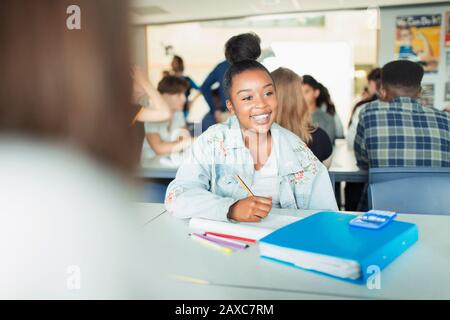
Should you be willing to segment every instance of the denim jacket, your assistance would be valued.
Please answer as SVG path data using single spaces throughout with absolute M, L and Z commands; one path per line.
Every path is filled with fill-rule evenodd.
M 182 164 L 178 170 L 176 177 L 169 185 L 166 192 L 165 205 L 168 212 L 179 218 L 199 217 L 223 221 L 228 221 L 227 215 L 230 207 L 238 200 L 248 197 L 248 193 L 237 180 L 236 175 L 240 176 L 248 186 L 252 184 L 255 170 L 252 157 L 243 140 L 238 119 L 233 115 L 226 122 L 214 125 L 198 137 L 184 159 Z M 331 210 L 338 210 L 332 187 L 327 170 L 323 164 L 317 159 L 301 139 L 291 132 L 274 123 L 271 128 L 272 140 L 272 152 L 276 153 L 278 165 L 279 187 L 280 208 Z

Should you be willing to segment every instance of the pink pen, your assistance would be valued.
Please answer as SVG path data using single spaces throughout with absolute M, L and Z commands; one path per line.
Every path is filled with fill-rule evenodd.
M 222 245 L 233 248 L 238 249 L 245 249 L 246 247 L 246 245 L 242 244 L 238 244 L 232 243 L 228 241 L 219 239 L 214 239 L 210 237 L 201 234 L 195 233 L 193 233 L 197 236 L 209 241 Z
M 215 235 L 207 233 L 203 234 L 208 238 L 219 240 L 231 243 L 232 244 L 234 244 L 245 249 L 245 248 L 249 247 L 249 245 L 241 242 L 229 239 L 225 239 L 222 237 Z

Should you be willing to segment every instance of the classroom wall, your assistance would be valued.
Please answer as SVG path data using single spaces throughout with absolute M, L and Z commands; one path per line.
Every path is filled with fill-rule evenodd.
M 147 27 L 148 43 L 147 47 L 148 53 L 149 77 L 154 83 L 158 82 L 164 69 L 169 69 L 171 55 L 166 55 L 164 46 L 173 45 L 173 53 L 181 55 L 185 61 L 185 73 L 193 78 L 200 85 L 216 64 L 224 59 L 223 53 L 224 43 L 232 36 L 240 33 L 249 31 L 249 27 L 241 27 L 242 18 L 234 21 L 228 21 L 226 26 L 221 26 L 214 23 L 186 23 Z M 376 42 L 377 30 L 368 23 L 370 16 L 366 10 L 347 10 L 340 11 L 300 14 L 307 16 L 325 16 L 325 23 L 324 27 L 256 27 L 251 29 L 262 38 L 262 48 L 266 48 L 275 42 L 323 43 L 336 42 L 346 43 L 350 46 L 353 60 L 356 65 L 376 65 Z M 338 110 L 343 122 L 347 124 L 351 106 L 352 91 L 348 93 L 346 88 L 344 88 L 348 98 L 341 101 L 335 101 Z M 209 109 L 201 97 L 196 102 L 191 113 L 194 121 L 202 118 L 204 112 Z M 343 92 L 327 83 L 326 79 L 319 79 L 329 86 L 331 94 L 337 98 Z M 333 57 L 333 52 L 328 52 L 329 57 Z M 349 79 L 349 84 L 351 87 L 353 79 Z M 315 72 L 310 73 L 317 76 Z
M 426 73 L 421 84 L 434 84 L 434 107 L 441 110 L 450 105 L 450 101 L 444 101 L 444 93 L 446 78 L 446 51 L 450 51 L 450 48 L 445 48 L 444 42 L 445 30 L 445 12 L 450 10 L 450 5 L 433 5 L 431 4 L 426 6 L 412 6 L 392 8 L 382 8 L 380 14 L 381 14 L 380 25 L 380 40 L 378 49 L 379 51 L 379 65 L 381 66 L 390 61 L 394 60 L 394 54 L 396 22 L 396 16 L 428 14 L 442 14 L 442 19 L 440 39 L 440 54 L 438 72 L 436 73 Z
M 248 27 L 240 28 L 238 19 L 235 27 L 220 27 L 203 23 L 187 23 L 156 26 L 148 26 L 148 44 L 150 75 L 153 81 L 159 80 L 162 70 L 169 67 L 171 56 L 166 56 L 163 49 L 163 45 L 172 45 L 175 53 L 182 55 L 185 60 L 186 73 L 201 83 L 211 69 L 220 61 L 224 59 L 223 53 L 224 43 L 230 37 L 236 34 L 249 31 Z M 250 28 L 261 37 L 263 49 L 274 42 L 296 41 L 303 42 L 333 42 L 337 41 L 351 43 L 355 64 L 376 64 L 376 31 L 368 26 L 368 16 L 366 10 L 350 10 L 348 11 L 340 11 L 312 13 L 306 15 L 324 15 L 326 21 L 324 27 L 269 27 Z
M 131 46 L 132 50 L 131 55 L 131 62 L 140 66 L 146 74 L 148 72 L 147 63 L 147 43 L 146 26 L 133 26 L 130 31 L 131 35 Z

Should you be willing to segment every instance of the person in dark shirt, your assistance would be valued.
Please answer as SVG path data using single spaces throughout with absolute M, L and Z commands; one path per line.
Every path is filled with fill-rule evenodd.
M 181 78 L 185 80 L 188 84 L 185 94 L 186 100 L 183 107 L 183 113 L 186 119 L 187 118 L 190 110 L 190 107 L 195 100 L 199 97 L 201 93 L 200 91 L 200 87 L 196 84 L 194 80 L 188 76 L 184 75 L 184 62 L 182 58 L 178 55 L 174 55 L 171 64 L 173 75 Z M 199 91 L 192 99 L 189 99 L 192 89 Z
M 204 117 L 202 121 L 202 131 L 204 131 L 210 126 L 218 122 L 221 117 L 221 113 L 226 112 L 226 99 L 225 92 L 223 87 L 223 83 L 224 75 L 230 66 L 229 62 L 225 60 L 218 64 L 209 74 L 203 83 L 200 88 L 201 92 L 209 106 L 210 110 Z M 221 103 L 220 106 L 217 106 L 213 94 L 213 89 L 212 87 L 217 84 L 219 84 L 218 91 L 220 98 Z
M 358 119 L 354 117 L 356 110 L 366 103 L 374 101 L 379 98 L 379 93 L 381 82 L 381 68 L 375 68 L 370 71 L 367 77 L 368 83 L 367 92 L 367 96 L 356 103 L 352 110 L 352 111 L 349 123 L 349 128 L 353 122 L 357 122 Z M 355 138 L 353 136 L 352 140 Z
M 285 128 L 291 131 L 301 138 L 308 146 L 317 158 L 322 162 L 330 157 L 332 153 L 332 144 L 330 139 L 325 131 L 318 127 L 314 127 L 312 123 L 311 116 L 305 102 L 302 91 L 302 81 L 301 77 L 291 70 L 286 68 L 279 68 L 274 71 L 271 74 L 275 84 L 278 103 L 278 112 L 276 122 Z

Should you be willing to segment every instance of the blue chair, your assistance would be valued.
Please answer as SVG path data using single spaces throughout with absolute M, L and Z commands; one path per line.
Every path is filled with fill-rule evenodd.
M 395 211 L 399 213 L 438 214 L 450 215 L 450 168 L 410 167 L 400 168 L 374 168 L 369 170 L 369 202 L 373 209 Z
M 143 195 L 140 201 L 145 202 L 164 203 L 166 190 L 168 186 L 172 179 L 159 179 L 155 178 L 153 179 L 144 179 L 143 184 Z

